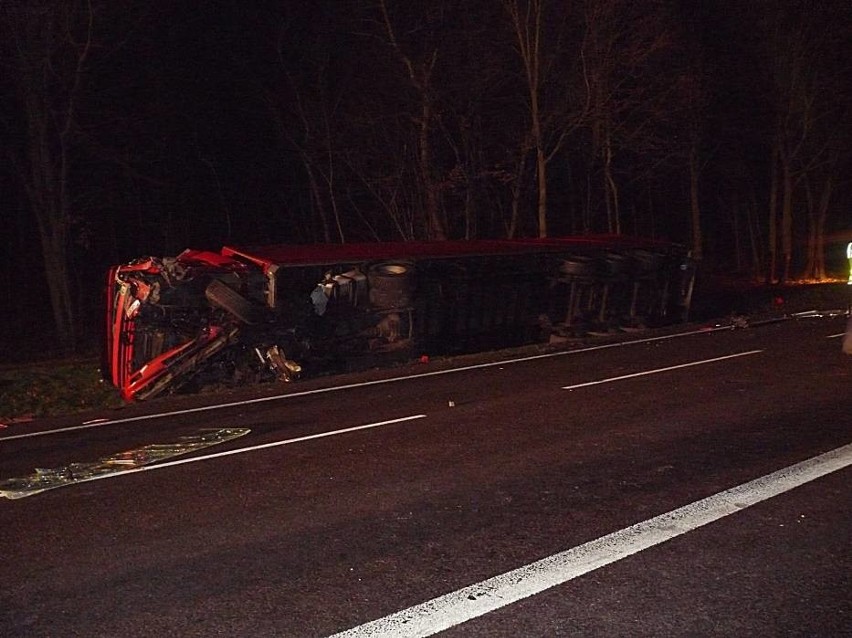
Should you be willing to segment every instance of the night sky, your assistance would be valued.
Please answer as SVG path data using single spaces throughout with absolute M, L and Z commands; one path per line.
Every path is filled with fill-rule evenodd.
M 436 236 L 427 216 L 430 198 L 448 238 L 506 237 L 517 204 L 516 236 L 535 236 L 537 195 L 529 84 L 507 6 L 535 7 L 537 3 L 493 0 L 410 2 L 370 0 L 147 2 L 93 0 L 91 43 L 82 65 L 76 66 L 86 43 L 87 3 L 74 0 L 0 0 L 2 60 L 0 127 L 5 155 L 0 168 L 0 204 L 6 223 L 0 297 L 14 316 L 9 335 L 30 331 L 33 316 L 50 317 L 39 218 L 67 227 L 69 284 L 80 327 L 96 305 L 106 267 L 144 254 L 169 255 L 188 247 L 217 249 L 223 244 L 421 239 Z M 765 277 L 770 262 L 769 221 L 773 174 L 780 231 L 784 168 L 790 173 L 791 276 L 806 274 L 808 229 L 820 227 L 829 270 L 842 268 L 840 240 L 849 236 L 851 221 L 852 4 L 845 0 L 752 2 L 712 0 L 641 3 L 625 0 L 543 1 L 538 94 L 546 167 L 549 234 L 608 232 L 616 219 L 621 232 L 692 243 L 690 160 L 697 169 L 704 270 Z M 68 104 L 76 106 L 67 128 Z M 778 234 L 779 261 L 785 248 Z

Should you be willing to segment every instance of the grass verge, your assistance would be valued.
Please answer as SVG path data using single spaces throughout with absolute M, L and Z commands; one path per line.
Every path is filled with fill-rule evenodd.
M 79 412 L 94 408 L 119 406 L 122 402 L 117 391 L 101 379 L 98 360 L 82 359 L 23 364 L 0 367 L 0 423 L 5 424 L 29 420 L 34 418 Z

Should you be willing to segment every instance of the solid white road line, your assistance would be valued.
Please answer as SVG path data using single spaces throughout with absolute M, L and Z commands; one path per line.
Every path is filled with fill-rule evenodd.
M 561 389 L 569 390 L 601 384 L 632 378 L 656 374 L 672 370 L 700 365 L 759 353 L 763 352 L 763 350 L 754 350 L 703 360 L 690 362 L 682 364 L 614 377 L 583 383 L 565 386 Z
M 186 464 L 193 463 L 265 449 L 283 446 L 311 440 L 334 436 L 357 431 L 364 430 L 425 418 L 424 413 L 400 418 L 318 433 L 262 444 L 240 448 L 199 456 L 174 460 L 127 470 L 114 474 L 94 476 L 88 481 L 122 477 L 141 472 L 152 471 Z
M 588 347 L 579 349 L 554 352 L 428 372 L 413 374 L 399 377 L 326 387 L 277 395 L 173 411 L 109 420 L 100 420 L 79 425 L 36 432 L 0 437 L 0 442 L 4 441 L 42 436 L 118 424 L 158 419 L 183 415 L 288 399 L 312 395 L 329 393 L 370 386 L 386 384 L 435 376 L 451 374 L 479 369 L 509 365 L 543 359 L 584 353 L 594 351 L 647 343 L 726 330 L 730 330 L 732 326 L 721 326 L 695 330 L 673 334 Z
M 332 638 L 410 638 L 430 636 L 563 583 L 713 522 L 852 464 L 852 443 L 834 450 L 610 534 L 568 550 L 390 615 L 336 634 Z

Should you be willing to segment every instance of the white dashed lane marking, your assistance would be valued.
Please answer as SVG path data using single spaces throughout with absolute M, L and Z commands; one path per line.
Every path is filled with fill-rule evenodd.
M 706 364 L 755 354 L 763 352 L 763 350 L 753 350 L 745 352 L 685 363 L 671 366 L 624 375 L 571 385 L 562 387 L 566 390 L 570 390 L 623 380 L 655 374 L 683 368 Z

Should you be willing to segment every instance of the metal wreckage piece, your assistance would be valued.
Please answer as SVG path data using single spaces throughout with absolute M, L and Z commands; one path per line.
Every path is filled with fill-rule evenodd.
M 195 435 L 182 437 L 173 443 L 147 445 L 101 458 L 94 462 L 84 463 L 72 463 L 56 468 L 36 468 L 35 472 L 27 476 L 0 481 L 0 496 L 10 499 L 18 499 L 41 493 L 48 490 L 103 478 L 117 474 L 124 473 L 171 458 L 223 443 L 248 434 L 251 430 L 243 428 L 206 429 Z
M 592 331 L 626 330 L 686 320 L 692 295 L 696 267 L 685 248 L 665 242 L 617 236 L 587 236 L 552 239 L 492 240 L 224 248 L 218 252 L 188 250 L 173 258 L 148 257 L 111 268 L 107 278 L 106 337 L 102 367 L 106 379 L 120 389 L 125 400 L 145 399 L 181 388 L 244 384 L 270 380 L 293 381 L 301 375 L 350 369 L 364 363 L 463 353 L 582 336 Z

